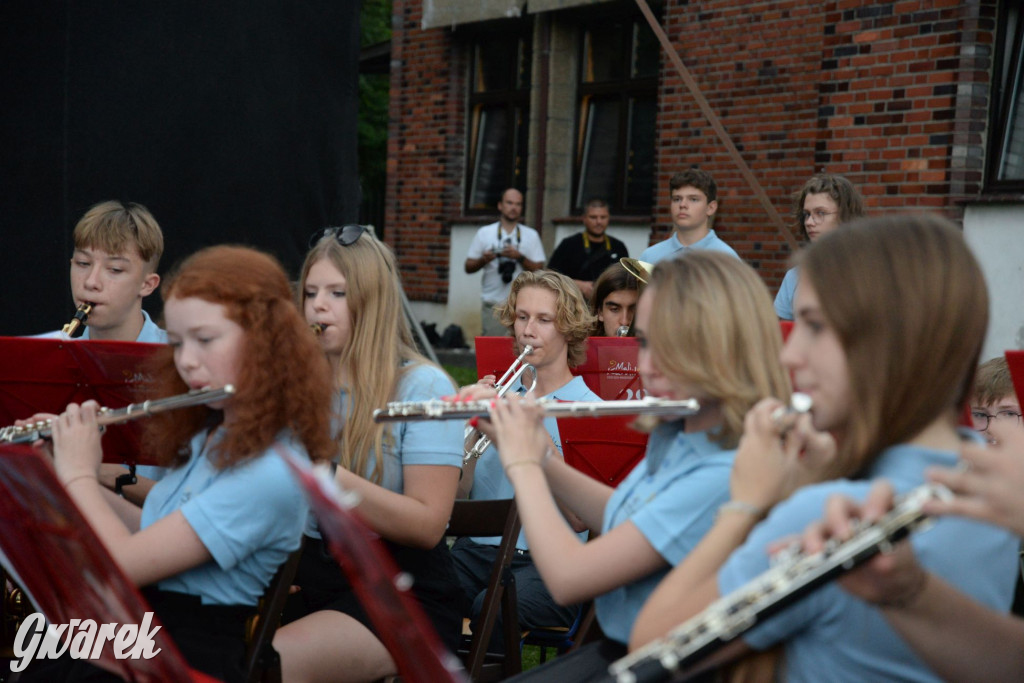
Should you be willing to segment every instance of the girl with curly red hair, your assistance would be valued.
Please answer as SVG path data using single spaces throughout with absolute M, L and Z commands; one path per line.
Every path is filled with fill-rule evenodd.
M 158 352 L 154 362 L 155 396 L 169 396 L 190 390 L 234 385 L 236 393 L 227 400 L 161 414 L 147 422 L 145 442 L 158 461 L 172 469 L 150 492 L 141 509 L 101 488 L 96 475 L 102 457 L 96 403 L 72 404 L 54 421 L 52 434 L 56 474 L 126 574 L 139 585 L 192 667 L 228 681 L 241 678 L 245 624 L 277 569 L 298 546 L 309 508 L 279 453 L 286 450 L 328 460 L 335 449 L 329 433 L 330 388 L 327 363 L 293 303 L 287 277 L 274 258 L 249 248 L 222 246 L 204 249 L 186 260 L 162 287 L 169 345 Z M 96 674 L 82 670 L 86 662 L 56 662 L 75 670 L 60 675 L 69 680 Z M 40 669 L 33 675 L 50 680 L 52 671 Z

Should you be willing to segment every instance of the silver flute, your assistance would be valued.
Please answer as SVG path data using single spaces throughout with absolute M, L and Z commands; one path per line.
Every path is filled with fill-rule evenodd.
M 927 501 L 952 499 L 952 493 L 942 485 L 925 484 L 899 497 L 893 509 L 875 523 L 858 525 L 852 537 L 844 542 L 829 541 L 821 552 L 804 555 L 797 546 L 784 551 L 771 568 L 729 594 L 715 601 L 699 614 L 674 629 L 663 638 L 655 641 L 610 665 L 607 676 L 597 680 L 618 683 L 654 683 L 678 678 L 701 659 L 761 622 L 845 572 L 859 565 L 881 552 L 888 552 L 894 544 L 912 532 L 925 528 L 928 519 L 921 509 Z
M 176 409 L 190 407 L 224 399 L 233 395 L 235 391 L 231 384 L 219 389 L 201 389 L 162 399 L 149 400 L 117 409 L 101 408 L 97 416 L 97 424 L 101 426 L 124 422 Z M 48 438 L 52 431 L 52 420 L 36 421 L 23 426 L 9 426 L 0 428 L 0 443 L 13 444 L 30 443 L 41 438 Z
M 671 400 L 646 397 L 642 399 L 582 402 L 561 402 L 551 399 L 541 399 L 537 401 L 546 417 L 594 417 L 624 415 L 646 415 L 676 417 L 692 416 L 700 410 L 697 399 Z M 373 415 L 375 422 L 398 422 L 405 421 L 467 419 L 474 417 L 488 417 L 496 399 L 487 399 L 478 401 L 452 402 L 438 400 L 389 403 L 384 409 L 375 410 Z

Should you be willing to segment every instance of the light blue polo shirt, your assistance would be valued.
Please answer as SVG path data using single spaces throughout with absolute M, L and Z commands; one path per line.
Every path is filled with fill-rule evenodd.
M 159 582 L 159 589 L 198 595 L 205 604 L 256 605 L 280 565 L 297 548 L 309 510 L 305 497 L 283 459 L 273 447 L 258 456 L 226 469 L 216 469 L 208 456 L 210 449 L 224 436 L 221 428 L 204 448 L 207 430 L 197 433 L 190 442 L 191 458 L 185 465 L 168 471 L 162 480 L 156 483 L 144 501 L 140 527 L 144 529 L 179 509 L 212 557 L 211 561 Z M 282 432 L 274 444 L 307 458 L 304 447 L 287 432 Z
M 707 432 L 682 433 L 680 420 L 660 425 L 650 436 L 645 457 L 615 490 L 605 506 L 602 529 L 606 532 L 627 521 L 632 522 L 665 561 L 666 566 L 642 579 L 618 588 L 595 598 L 596 614 L 604 634 L 618 642 L 626 643 L 637 615 L 651 593 L 669 571 L 686 557 L 711 527 L 718 508 L 729 499 L 729 479 L 735 453 L 710 440 Z
M 385 428 L 391 430 L 392 443 L 385 442 L 383 458 L 383 473 L 380 485 L 384 488 L 400 494 L 404 492 L 403 465 L 441 465 L 462 468 L 464 424 L 458 420 L 421 420 L 415 421 L 388 423 Z M 436 400 L 452 394 L 455 390 L 453 383 L 441 369 L 429 364 L 407 365 L 398 383 L 395 401 L 419 401 Z M 339 415 L 346 415 L 349 395 L 342 391 L 339 401 Z M 368 469 L 362 476 L 370 480 L 375 470 L 375 459 L 371 457 L 368 461 Z
M 135 341 L 142 343 L 157 343 L 162 344 L 167 343 L 167 333 L 154 322 L 152 320 L 148 313 L 143 308 L 144 323 Z M 38 335 L 33 335 L 34 338 L 59 339 L 66 338 L 61 330 L 56 330 Z M 87 324 L 85 330 L 81 336 L 75 339 L 82 340 L 90 340 L 90 328 Z
M 462 468 L 464 423 L 457 420 L 421 420 L 405 422 L 386 423 L 385 430 L 390 429 L 391 439 L 385 438 L 382 457 L 383 473 L 379 486 L 398 494 L 404 494 L 404 465 L 440 465 Z M 436 400 L 453 393 L 456 389 L 448 376 L 437 366 L 426 364 L 407 364 L 404 372 L 399 379 L 395 401 L 419 401 Z M 349 393 L 341 391 L 335 394 L 332 415 L 332 431 L 336 433 L 343 428 L 349 409 Z M 320 535 L 315 518 L 311 514 L 306 527 L 305 534 L 319 539 Z M 371 456 L 367 461 L 367 470 L 360 475 L 370 480 L 376 467 L 376 460 Z
M 653 264 L 659 261 L 674 258 L 686 250 L 706 250 L 723 252 L 739 258 L 738 253 L 717 236 L 714 230 L 710 229 L 707 235 L 692 245 L 688 246 L 683 244 L 679 241 L 677 232 L 673 231 L 671 236 L 659 243 L 649 247 L 640 254 L 639 260 Z
M 795 267 L 788 270 L 785 275 L 774 301 L 774 307 L 777 315 L 780 319 L 791 321 L 795 319 L 793 307 L 795 295 L 795 290 L 797 286 L 799 278 L 798 268 Z
M 477 462 L 474 473 L 474 480 L 469 498 L 473 500 L 491 500 L 514 498 L 514 488 L 505 474 L 497 451 L 493 444 L 486 449 Z M 601 401 L 600 397 L 590 390 L 581 376 L 575 376 L 571 381 L 542 398 L 563 401 Z M 546 417 L 543 424 L 561 453 L 561 444 L 556 418 Z M 480 544 L 497 546 L 500 542 L 500 537 L 471 537 L 472 541 Z M 519 550 L 528 550 L 525 533 L 521 530 L 516 546 Z M 522 383 L 518 379 L 509 390 L 520 394 L 525 393 Z M 587 537 L 586 532 L 581 532 L 578 537 L 585 542 Z
M 741 636 L 753 648 L 760 651 L 782 642 L 785 646 L 785 669 L 779 678 L 792 682 L 843 681 L 940 681 L 886 622 L 879 610 L 846 592 L 833 581 Z M 942 517 L 931 528 L 913 534 L 911 541 L 921 565 L 982 604 L 1006 613 L 1013 597 L 1019 540 L 1001 528 L 958 517 Z M 771 541 L 802 532 L 808 524 L 821 518 L 827 497 L 839 493 L 863 501 L 872 483 L 870 480 L 834 480 L 802 488 L 777 506 L 730 557 L 717 574 L 720 593 L 725 596 L 769 568 L 766 549 Z M 924 483 L 924 467 L 956 465 L 957 453 L 900 445 L 886 449 L 871 467 L 870 479 L 886 478 L 899 494 Z

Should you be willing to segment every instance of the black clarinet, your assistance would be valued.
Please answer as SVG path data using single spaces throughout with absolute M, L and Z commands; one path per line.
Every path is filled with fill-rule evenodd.
M 953 496 L 944 486 L 928 484 L 916 488 L 901 496 L 892 510 L 875 523 L 863 525 L 845 542 L 830 541 L 822 551 L 807 556 L 796 545 L 777 556 L 771 568 L 726 596 L 721 597 L 699 614 L 677 627 L 664 637 L 612 663 L 606 676 L 598 681 L 620 683 L 654 683 L 682 678 L 686 671 L 702 659 L 759 623 L 879 553 L 889 551 L 893 544 L 926 525 L 928 518 L 921 509 L 930 500 L 949 500 Z

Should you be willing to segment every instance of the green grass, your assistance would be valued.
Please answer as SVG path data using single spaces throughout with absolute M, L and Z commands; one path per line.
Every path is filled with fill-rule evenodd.
M 522 651 L 522 667 L 523 671 L 527 670 L 540 665 L 540 655 L 541 647 L 536 645 L 525 645 Z M 546 661 L 548 662 L 557 657 L 558 653 L 555 648 L 548 648 Z
M 476 369 L 452 365 L 444 365 L 445 371 L 449 373 L 459 387 L 475 383 L 477 380 Z

